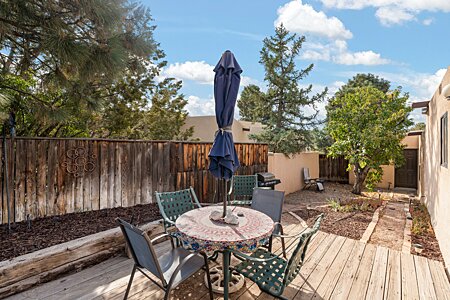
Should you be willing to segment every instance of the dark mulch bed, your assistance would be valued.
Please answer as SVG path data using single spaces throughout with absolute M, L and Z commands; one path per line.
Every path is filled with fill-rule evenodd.
M 325 216 L 321 224 L 320 230 L 325 232 L 359 240 L 361 238 L 372 219 L 373 213 L 369 211 L 365 212 L 358 211 L 354 212 L 336 212 L 327 207 L 319 207 L 315 209 L 305 209 L 294 211 L 294 213 L 298 215 L 307 222 L 308 226 L 314 223 L 316 216 L 321 213 L 325 213 Z
M 410 207 L 410 212 L 413 219 L 413 226 L 411 232 L 411 241 L 412 245 L 410 253 L 426 257 L 427 258 L 436 260 L 443 261 L 442 254 L 440 250 L 439 245 L 434 232 L 427 209 L 424 205 L 418 202 L 414 202 Z M 414 244 L 419 244 L 424 247 L 420 253 L 415 251 Z
M 5 260 L 75 239 L 117 227 L 116 218 L 118 217 L 131 222 L 136 225 L 147 223 L 161 218 L 157 204 L 147 204 L 132 207 L 122 208 L 123 207 L 102 210 L 77 213 L 42 218 L 31 221 L 31 228 L 29 229 L 26 222 L 22 222 L 12 225 L 12 232 L 8 234 L 7 225 L 0 226 L 0 261 Z

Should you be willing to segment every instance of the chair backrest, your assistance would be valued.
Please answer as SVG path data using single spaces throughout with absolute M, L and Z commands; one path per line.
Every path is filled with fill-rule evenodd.
M 256 188 L 253 192 L 253 196 L 252 201 L 251 208 L 266 214 L 271 217 L 274 222 L 280 222 L 281 220 L 284 198 L 284 192 L 280 191 L 273 190 L 261 189 Z
M 285 271 L 285 275 L 283 281 L 283 287 L 287 286 L 298 274 L 303 264 L 308 245 L 313 235 L 319 230 L 320 224 L 323 218 L 323 213 L 317 217 L 317 218 L 313 227 L 308 229 L 299 237 L 299 241 L 290 258 L 287 264 Z
M 310 181 L 311 178 L 309 172 L 309 168 L 303 168 L 304 181 L 306 181 L 304 182 Z
M 135 263 L 137 266 L 145 268 L 153 274 L 162 280 L 163 284 L 166 284 L 155 252 L 149 238 L 146 233 L 125 221 L 117 217 L 117 221 L 119 224 L 121 229 L 129 248 Z
M 257 187 L 257 175 L 235 175 L 232 180 L 233 188 L 232 186 L 234 198 L 234 200 L 250 200 L 252 197 L 254 188 Z
M 175 222 L 179 216 L 192 209 L 201 207 L 194 190 L 191 186 L 189 189 L 182 190 L 171 192 L 155 192 L 156 197 L 159 208 L 162 215 L 165 220 L 169 220 Z M 170 227 L 172 224 L 165 222 L 165 227 Z

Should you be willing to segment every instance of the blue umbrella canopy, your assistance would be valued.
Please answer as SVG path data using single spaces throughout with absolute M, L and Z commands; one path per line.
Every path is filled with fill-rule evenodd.
M 240 83 L 242 70 L 231 51 L 227 50 L 222 55 L 220 60 L 214 69 L 215 74 L 214 83 L 215 110 L 218 129 L 216 132 L 214 142 L 209 155 L 210 161 L 209 170 L 215 177 L 229 180 L 232 176 L 239 166 L 239 162 L 233 140 L 232 131 L 232 127 L 234 115 L 234 111 Z

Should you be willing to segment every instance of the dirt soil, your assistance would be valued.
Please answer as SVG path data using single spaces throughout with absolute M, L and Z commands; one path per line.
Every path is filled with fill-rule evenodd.
M 441 253 L 438 242 L 435 236 L 434 230 L 433 230 L 428 212 L 423 204 L 422 205 L 415 201 L 410 207 L 410 212 L 413 219 L 413 227 L 411 231 L 411 241 L 412 245 L 411 249 L 411 253 L 416 255 L 423 256 L 427 258 L 436 260 L 443 261 L 442 253 Z M 422 251 L 419 253 L 415 251 L 414 244 L 421 244 L 423 247 Z M 421 230 L 414 230 L 415 227 L 421 227 Z M 416 224 L 418 219 L 421 223 L 421 225 Z
M 362 212 L 359 211 L 346 213 L 342 212 L 336 212 L 327 207 L 318 207 L 315 209 L 303 209 L 294 211 L 295 214 L 299 215 L 302 219 L 306 221 L 309 226 L 313 224 L 315 220 L 315 217 L 321 213 L 325 213 L 325 216 L 321 224 L 320 230 L 325 232 L 334 234 L 358 240 L 360 240 L 372 219 L 373 213 L 372 211 Z
M 147 223 L 161 218 L 157 204 L 147 204 L 132 207 L 107 209 L 102 210 L 77 213 L 42 218 L 31 221 L 31 228 L 28 228 L 27 222 L 21 222 L 12 225 L 12 232 L 8 234 L 7 225 L 0 226 L 0 261 L 7 260 L 28 253 L 85 236 L 117 227 L 116 218 L 119 217 L 136 225 Z
M 379 206 L 383 200 L 389 200 L 393 198 L 393 193 L 389 191 L 371 192 L 365 191 L 360 195 L 356 195 L 351 192 L 352 186 L 348 184 L 342 184 L 330 182 L 325 182 L 324 186 L 325 190 L 322 192 L 318 192 L 313 189 L 301 190 L 297 192 L 287 195 L 285 201 L 285 210 L 292 211 L 302 208 L 314 208 L 328 205 L 328 200 L 335 200 L 345 204 L 349 202 L 358 202 L 363 201 L 376 202 L 374 206 Z
M 404 232 L 406 220 L 406 214 L 404 210 L 404 203 L 400 202 L 389 201 L 380 213 L 378 222 L 370 238 L 369 242 L 373 244 L 381 245 L 395 250 L 401 251 L 402 249 L 404 237 Z

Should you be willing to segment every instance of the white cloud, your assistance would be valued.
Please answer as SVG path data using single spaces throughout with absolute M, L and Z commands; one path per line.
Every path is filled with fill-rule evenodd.
M 412 89 L 411 94 L 419 101 L 423 101 L 430 100 L 433 95 L 437 89 L 443 78 L 446 72 L 446 69 L 438 69 L 435 73 L 431 74 L 427 73 L 408 72 L 400 73 L 381 73 L 380 75 L 384 78 L 399 85 L 408 87 L 408 88 Z
M 279 8 L 277 12 L 278 16 L 277 20 L 275 22 L 275 26 L 278 26 L 282 23 L 288 30 L 302 34 L 309 33 L 322 36 L 333 39 L 348 39 L 352 38 L 352 33 L 346 29 L 343 23 L 337 17 L 327 17 L 323 11 L 316 11 L 313 7 L 307 4 L 302 4 L 302 0 L 294 0 Z
M 382 65 L 390 63 L 390 60 L 382 58 L 380 54 L 370 50 L 366 51 L 352 52 L 348 50 L 347 42 L 342 40 L 338 40 L 328 44 L 312 43 L 305 43 L 305 50 L 301 58 L 305 59 L 316 60 L 332 61 L 337 64 L 348 65 L 367 65 L 371 66 L 376 65 Z
M 330 8 L 347 9 L 362 9 L 368 7 L 377 7 L 390 6 L 394 5 L 408 10 L 425 11 L 433 11 L 442 10 L 448 12 L 450 11 L 450 2 L 447 0 L 320 0 L 324 5 Z
M 388 64 L 389 60 L 382 58 L 381 59 L 381 55 L 372 51 L 363 51 L 359 52 L 355 52 L 353 53 L 349 52 L 345 52 L 338 55 L 334 58 L 336 63 L 346 65 L 379 65 Z
M 327 8 L 347 9 L 360 10 L 369 7 L 377 8 L 376 16 L 384 26 L 387 21 L 389 25 L 404 23 L 406 21 L 411 21 L 416 19 L 415 16 L 423 11 L 435 12 L 437 11 L 450 12 L 450 1 L 446 0 L 320 0 Z M 429 21 L 423 21 L 423 25 L 430 25 Z M 400 15 L 395 16 L 393 12 L 400 12 Z
M 203 61 L 185 61 L 187 62 L 171 64 L 163 70 L 163 75 L 169 77 L 173 77 L 182 80 L 189 80 L 197 82 L 203 84 L 213 84 L 214 78 L 214 73 L 213 71 L 214 67 L 210 65 Z
M 418 74 L 412 77 L 409 81 L 409 83 L 417 89 L 423 90 L 423 94 L 424 96 L 429 98 L 430 99 L 437 89 L 443 78 L 447 70 L 445 69 L 440 69 L 433 74 Z
M 200 84 L 214 85 L 214 66 L 210 65 L 203 61 L 187 61 L 183 63 L 179 63 L 171 64 L 166 68 L 162 72 L 162 77 L 173 77 L 179 80 L 186 80 L 193 81 Z M 246 86 L 250 84 L 261 85 L 261 84 L 258 80 L 245 76 L 241 76 L 241 80 L 240 87 Z
M 330 53 L 329 51 L 325 51 L 323 50 L 322 52 L 313 50 L 306 50 L 301 54 L 301 58 L 307 60 L 315 60 L 330 61 L 331 58 Z
M 190 116 L 212 115 L 216 114 L 215 113 L 215 105 L 214 100 L 213 98 L 205 99 L 200 98 L 192 95 L 187 97 L 188 102 L 185 108 L 189 113 Z
M 426 26 L 432 25 L 431 24 L 435 21 L 431 18 L 427 19 L 426 19 L 421 22 Z
M 241 80 L 240 85 L 242 87 L 247 86 L 251 84 L 259 86 L 263 85 L 257 80 L 246 76 L 241 76 Z
M 302 34 L 309 33 L 313 40 L 325 37 L 333 42 L 327 43 L 315 43 L 308 42 L 304 44 L 304 51 L 301 52 L 300 58 L 307 60 L 314 60 L 331 61 L 338 64 L 349 65 L 380 65 L 390 63 L 388 59 L 382 58 L 380 54 L 370 50 L 358 52 L 352 52 L 348 50 L 346 40 L 354 37 L 351 33 L 337 17 L 328 17 L 324 12 L 315 10 L 311 5 L 303 4 L 301 0 L 293 0 L 278 9 L 278 18 L 274 23 L 275 27 L 282 23 L 288 30 Z
M 393 6 L 388 6 L 384 7 L 380 7 L 376 12 L 376 16 L 379 20 L 382 25 L 386 26 L 397 25 L 416 19 L 414 15 L 401 8 Z

